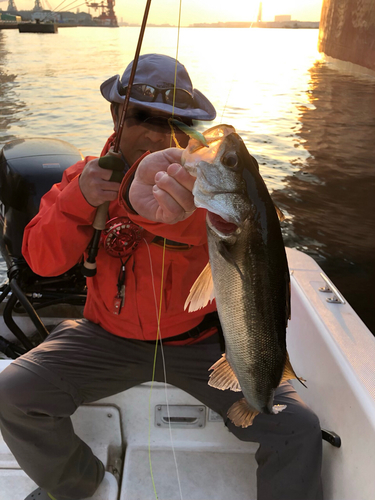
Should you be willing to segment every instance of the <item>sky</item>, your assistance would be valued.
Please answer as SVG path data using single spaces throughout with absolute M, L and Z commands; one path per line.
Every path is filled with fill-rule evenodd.
M 181 25 L 184 26 L 195 23 L 205 23 L 239 21 L 256 21 L 260 1 L 256 0 L 181 0 Z M 273 21 L 275 15 L 282 15 L 287 14 L 291 15 L 293 20 L 308 21 L 319 21 L 321 12 L 322 0 L 263 0 L 262 5 L 262 21 Z M 165 23 L 177 25 L 180 5 L 180 0 L 152 0 L 148 21 L 157 24 Z M 119 21 L 134 23 L 141 23 L 145 6 L 147 0 L 116 0 L 115 11 Z M 89 11 L 83 0 L 78 0 L 74 3 L 70 0 L 66 0 L 60 8 L 75 11 L 78 5 L 80 11 Z M 32 10 L 35 0 L 14 0 L 18 9 Z M 48 4 L 55 10 L 62 0 L 42 0 L 43 5 L 48 9 Z M 8 0 L 0 0 L 0 7 L 6 11 Z M 90 14 L 97 15 L 101 12 L 90 8 Z M 102 0 L 96 0 L 97 4 Z

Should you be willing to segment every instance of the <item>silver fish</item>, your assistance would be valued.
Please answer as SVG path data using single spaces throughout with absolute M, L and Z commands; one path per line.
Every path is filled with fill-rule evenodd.
M 237 426 L 248 427 L 259 412 L 270 414 L 282 411 L 286 406 L 273 404 L 274 391 L 283 380 L 296 378 L 286 351 L 286 327 L 290 312 L 290 282 L 288 266 L 277 213 L 266 186 L 259 172 L 258 165 L 233 127 L 226 125 L 220 125 L 204 132 L 209 148 L 204 148 L 197 140 L 191 139 L 183 154 L 182 163 L 190 174 L 197 177 L 193 191 L 195 206 L 207 209 L 207 231 L 209 250 L 209 263 L 193 286 L 185 305 L 191 311 L 202 307 L 215 297 L 226 345 L 226 352 L 220 360 L 211 367 L 210 385 L 222 390 L 229 389 L 243 392 L 244 397 L 229 409 L 228 416 Z

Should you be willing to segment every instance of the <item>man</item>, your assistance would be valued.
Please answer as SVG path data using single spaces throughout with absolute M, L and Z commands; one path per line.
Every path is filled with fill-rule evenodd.
M 208 386 L 209 367 L 222 356 L 214 303 L 195 313 L 184 312 L 184 303 L 191 286 L 206 264 L 208 257 L 204 210 L 195 209 L 191 191 L 195 180 L 180 166 L 181 150 L 172 147 L 168 118 L 173 114 L 189 125 L 193 119 L 212 120 L 215 116 L 214 106 L 192 84 L 185 68 L 177 62 L 176 92 L 172 92 L 176 60 L 166 56 L 149 54 L 140 57 L 120 147 L 126 172 L 122 185 L 109 180 L 112 172 L 100 167 L 98 160 L 90 157 L 67 169 L 60 184 L 54 186 L 43 198 L 39 213 L 25 229 L 23 250 L 26 260 L 37 274 L 51 276 L 63 273 L 79 261 L 89 244 L 93 233 L 92 224 L 98 206 L 109 200 L 108 226 L 129 217 L 128 224 L 139 236 L 132 250 L 121 257 L 111 255 L 104 243 L 98 251 L 96 275 L 88 279 L 88 295 L 83 320 L 64 322 L 39 346 L 12 363 L 0 376 L 1 424 L 3 436 L 23 469 L 41 488 L 27 498 L 70 500 L 87 498 L 104 499 L 109 474 L 104 475 L 104 466 L 74 433 L 69 418 L 80 404 L 97 400 L 151 379 L 155 343 L 158 334 L 162 335 L 168 382 L 185 390 L 222 415 L 227 426 L 239 439 L 259 442 L 257 483 L 259 500 L 321 500 L 320 472 L 321 454 L 321 434 L 317 417 L 302 403 L 289 383 L 283 383 L 276 391 L 275 404 L 286 404 L 287 408 L 277 415 L 257 415 L 252 426 L 245 429 L 234 426 L 227 418 L 227 409 L 243 395 L 229 391 L 220 391 Z M 102 94 L 109 101 L 116 132 L 131 69 L 130 64 L 121 79 L 117 75 L 101 85 Z M 155 380 L 164 381 L 160 355 L 156 365 Z M 158 303 L 162 305 L 160 331 L 156 315 L 154 289 Z M 108 153 L 115 139 L 111 135 L 101 155 Z M 183 148 L 188 138 L 176 130 L 177 138 Z M 163 279 L 163 293 L 158 296 Z M 137 162 L 148 151 L 153 152 Z

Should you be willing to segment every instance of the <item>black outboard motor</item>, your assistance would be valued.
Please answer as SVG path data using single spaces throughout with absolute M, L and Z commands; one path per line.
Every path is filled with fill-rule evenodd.
M 0 156 L 0 250 L 8 266 L 12 264 L 11 259 L 22 257 L 21 251 L 23 232 L 26 225 L 38 212 L 41 198 L 54 184 L 60 182 L 65 169 L 83 158 L 78 149 L 66 142 L 58 139 L 33 139 L 15 140 L 6 144 L 1 151 Z
M 4 310 L 3 316 L 5 323 L 27 350 L 35 347 L 12 319 L 12 311 L 27 311 L 43 341 L 48 332 L 34 309 L 52 304 L 63 303 L 82 305 L 85 300 L 85 281 L 78 265 L 60 277 L 43 278 L 33 273 L 22 256 L 21 248 L 24 229 L 28 222 L 37 214 L 42 196 L 56 183 L 60 182 L 65 169 L 82 159 L 82 155 L 77 148 L 64 141 L 55 139 L 33 138 L 34 139 L 15 140 L 6 144 L 0 152 L 0 251 L 7 265 L 9 282 L 1 288 L 0 303 L 12 291 Z M 0 349 L 5 349 L 0 338 Z M 25 350 L 20 348 L 21 352 L 15 354 L 19 354 Z

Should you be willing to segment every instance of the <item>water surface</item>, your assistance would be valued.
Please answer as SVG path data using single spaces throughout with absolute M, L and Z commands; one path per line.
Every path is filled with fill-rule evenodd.
M 321 61 L 317 49 L 318 30 L 236 29 L 222 29 L 182 28 L 177 57 L 188 69 L 195 86 L 210 98 L 219 113 L 215 123 L 225 122 L 235 126 L 260 164 L 261 172 L 274 199 L 287 215 L 283 230 L 286 245 L 302 249 L 314 258 L 335 283 L 366 324 L 375 332 L 373 308 L 375 302 L 374 281 L 375 177 L 374 162 L 375 126 L 375 82 L 337 73 Z M 140 28 L 103 29 L 105 28 L 60 28 L 58 34 L 20 34 L 15 30 L 0 31 L 0 147 L 9 140 L 30 137 L 52 137 L 68 141 L 80 149 L 84 155 L 98 155 L 113 128 L 108 103 L 101 97 L 99 86 L 107 78 L 122 71 L 134 54 Z M 177 30 L 170 28 L 147 28 L 142 53 L 155 52 L 176 56 Z

